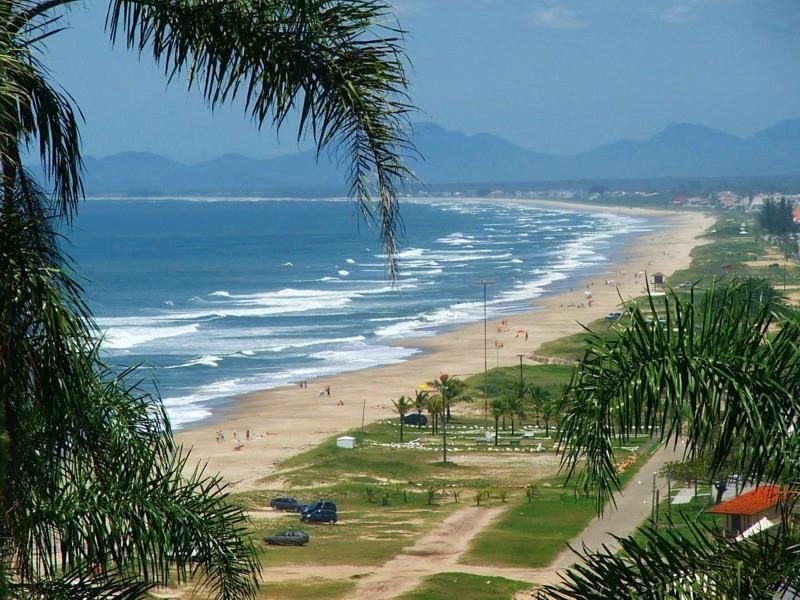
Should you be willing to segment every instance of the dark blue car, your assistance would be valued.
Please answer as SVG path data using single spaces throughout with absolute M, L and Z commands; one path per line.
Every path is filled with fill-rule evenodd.
M 319 500 L 311 503 L 304 508 L 301 512 L 301 521 L 315 523 L 328 523 L 333 524 L 338 521 L 337 508 L 335 503 L 328 501 L 323 501 Z
M 279 497 L 274 499 L 270 502 L 270 506 L 276 510 L 282 510 L 296 512 L 301 512 L 306 506 L 294 498 L 290 497 Z

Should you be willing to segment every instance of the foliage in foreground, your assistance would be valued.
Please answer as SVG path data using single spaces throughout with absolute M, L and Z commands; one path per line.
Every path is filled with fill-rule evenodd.
M 55 232 L 73 217 L 83 194 L 79 112 L 69 95 L 48 81 L 42 42 L 62 30 L 62 19 L 74 0 L 0 0 L 0 347 L 0 596 L 63 598 L 140 598 L 154 584 L 194 578 L 202 595 L 219 598 L 251 597 L 257 590 L 258 564 L 245 532 L 249 523 L 242 509 L 228 502 L 223 485 L 200 469 L 188 474 L 186 454 L 176 447 L 161 401 L 140 391 L 134 370 L 114 374 L 100 359 L 97 331 Z M 392 276 L 398 229 L 396 187 L 407 174 L 401 155 L 411 147 L 406 135 L 406 81 L 400 41 L 404 32 L 392 25 L 390 9 L 378 0 L 251 0 L 232 2 L 173 0 L 110 0 L 107 21 L 109 37 L 136 52 L 151 54 L 170 80 L 186 74 L 189 88 L 198 89 L 211 107 L 240 100 L 258 127 L 269 121 L 278 128 L 293 109 L 300 111 L 299 136 L 310 135 L 319 151 L 339 148 L 347 162 L 351 195 L 367 216 L 375 216 Z M 23 168 L 22 156 L 39 158 L 51 190 L 40 189 Z
M 641 427 L 650 428 L 659 439 L 669 442 L 685 438 L 687 458 L 708 458 L 711 477 L 731 461 L 746 481 L 778 483 L 793 491 L 797 480 L 797 438 L 787 433 L 800 416 L 800 317 L 781 308 L 779 300 L 771 293 L 758 294 L 761 283 L 735 279 L 722 288 L 715 284 L 700 298 L 693 289 L 688 299 L 669 291 L 663 299 L 664 310 L 658 311 L 657 298 L 650 296 L 645 307 L 631 307 L 631 324 L 613 341 L 593 337 L 567 391 L 560 440 L 565 468 L 581 493 L 595 493 L 599 508 L 621 485 L 614 468 L 612 446 L 614 438 L 624 441 Z M 544 587 L 539 596 L 557 598 L 693 598 L 772 597 L 787 586 L 797 587 L 800 570 L 800 536 L 787 518 L 764 534 L 742 542 L 722 538 L 719 532 L 693 524 L 689 536 L 673 530 L 665 534 L 645 529 L 643 543 L 633 538 L 621 539 L 622 554 L 607 549 L 583 553 L 582 563 L 563 574 L 561 585 Z M 658 320 L 659 312 L 667 317 L 663 327 Z M 579 471 L 576 465 L 585 459 L 585 467 Z

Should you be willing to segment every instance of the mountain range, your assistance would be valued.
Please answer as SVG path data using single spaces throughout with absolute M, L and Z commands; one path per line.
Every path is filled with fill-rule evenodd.
M 466 135 L 445 129 L 432 123 L 413 124 L 414 141 L 421 157 L 408 161 L 417 178 L 411 189 L 426 185 L 489 182 L 531 182 L 626 179 L 800 175 L 800 118 L 780 122 L 747 138 L 742 138 L 708 127 L 690 124 L 672 124 L 646 140 L 622 140 L 571 156 L 559 156 L 531 151 L 491 134 Z M 151 153 L 126 152 L 102 158 L 86 157 L 86 192 L 93 195 L 104 194 L 148 195 L 159 194 L 207 194 L 328 195 L 343 194 L 346 190 L 344 166 L 324 153 L 317 158 L 314 152 L 307 151 L 270 159 L 255 159 L 236 154 L 227 154 L 212 160 L 188 165 Z

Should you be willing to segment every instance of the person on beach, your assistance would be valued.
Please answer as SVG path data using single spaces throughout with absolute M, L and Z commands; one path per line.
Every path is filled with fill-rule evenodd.
M 323 399 L 325 396 L 325 390 L 323 389 L 322 388 L 319 392 L 319 399 Z
M 250 431 L 248 428 L 246 431 L 246 440 L 250 441 Z
M 331 396 L 331 389 L 329 385 L 326 385 L 325 388 L 326 395 L 329 397 Z

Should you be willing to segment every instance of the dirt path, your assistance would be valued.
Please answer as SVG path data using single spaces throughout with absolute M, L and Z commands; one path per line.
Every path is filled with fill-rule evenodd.
M 377 600 L 393 598 L 416 587 L 428 575 L 450 570 L 463 571 L 462 566 L 457 564 L 458 557 L 464 553 L 473 537 L 504 511 L 506 507 L 485 508 L 479 507 L 466 507 L 454 513 L 435 529 L 360 581 L 352 598 Z

